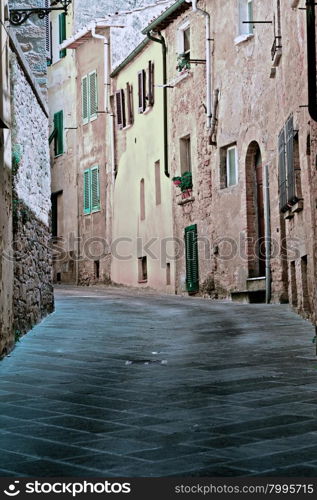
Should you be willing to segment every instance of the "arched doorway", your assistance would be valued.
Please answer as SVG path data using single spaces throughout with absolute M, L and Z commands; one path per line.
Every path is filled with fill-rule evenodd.
M 247 207 L 248 256 L 248 269 L 250 278 L 259 277 L 265 277 L 265 224 L 264 203 L 263 180 L 263 172 L 261 151 L 258 142 L 254 141 L 249 145 L 246 157 L 246 185 Z

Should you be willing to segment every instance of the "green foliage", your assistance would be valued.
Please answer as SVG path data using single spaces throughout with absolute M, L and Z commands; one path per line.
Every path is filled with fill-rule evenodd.
M 17 175 L 21 161 L 22 156 L 21 149 L 20 145 L 16 144 L 17 145 L 13 145 L 12 150 L 12 172 L 13 178 Z
M 177 183 L 177 181 L 181 183 L 177 185 L 181 190 L 183 192 L 187 190 L 192 189 L 192 173 L 188 171 L 181 176 L 176 176 L 172 178 L 172 181 L 176 183 Z
M 190 64 L 189 55 L 190 54 L 182 53 L 178 55 L 177 62 L 176 70 L 180 72 L 181 72 L 184 70 L 189 70 L 191 66 Z
M 15 343 L 19 342 L 21 337 L 22 337 L 23 334 L 22 333 L 20 330 L 15 330 Z

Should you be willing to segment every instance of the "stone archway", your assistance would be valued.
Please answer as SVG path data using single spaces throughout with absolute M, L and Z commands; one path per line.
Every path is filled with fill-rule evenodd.
M 249 278 L 261 277 L 265 277 L 265 225 L 264 204 L 263 181 L 262 154 L 259 145 L 256 141 L 252 141 L 248 148 L 246 158 L 246 187 L 247 209 L 248 262 L 248 268 Z

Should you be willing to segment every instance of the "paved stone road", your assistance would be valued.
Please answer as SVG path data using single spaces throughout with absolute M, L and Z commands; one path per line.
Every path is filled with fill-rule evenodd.
M 14 352 L 0 364 L 0 476 L 103 476 L 107 477 L 172 476 L 317 476 L 317 361 L 312 343 L 313 327 L 290 311 L 287 306 L 243 305 L 197 299 L 142 294 L 124 289 L 78 288 L 65 287 L 57 290 L 56 312 L 21 340 Z

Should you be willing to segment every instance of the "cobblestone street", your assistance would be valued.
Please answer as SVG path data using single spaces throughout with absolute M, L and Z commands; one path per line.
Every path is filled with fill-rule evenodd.
M 0 472 L 2 476 L 96 476 L 116 477 L 187 476 L 317 476 L 317 363 L 313 343 L 313 327 L 290 311 L 286 305 L 245 305 L 140 292 L 123 288 L 88 287 L 84 288 L 58 287 L 56 293 L 56 311 L 21 340 L 12 354 L 0 363 L 0 389 L 1 403 L 0 432 Z

